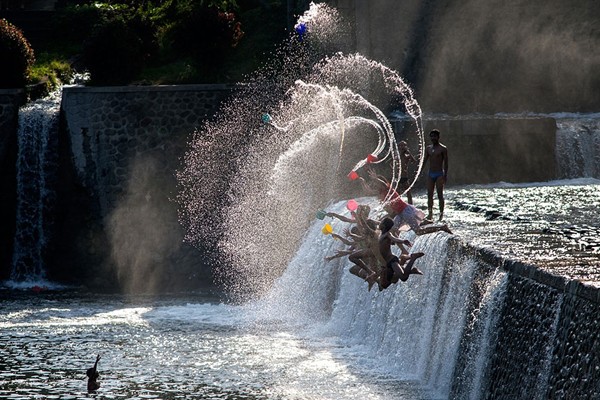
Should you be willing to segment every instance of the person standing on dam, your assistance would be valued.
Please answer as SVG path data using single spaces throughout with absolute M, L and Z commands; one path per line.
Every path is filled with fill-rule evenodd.
M 448 167 L 448 152 L 446 146 L 439 142 L 440 136 L 440 131 L 434 128 L 430 133 L 431 145 L 427 146 L 423 163 L 429 162 L 429 169 L 427 175 L 428 216 L 427 217 L 428 220 L 433 220 L 433 203 L 434 205 L 433 193 L 435 188 L 437 193 L 440 212 L 439 221 L 443 221 L 444 208 L 445 204 L 444 197 L 444 188 L 447 181 Z

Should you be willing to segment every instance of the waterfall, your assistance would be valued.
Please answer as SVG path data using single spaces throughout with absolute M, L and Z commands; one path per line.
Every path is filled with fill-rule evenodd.
M 47 234 L 51 219 L 51 211 L 55 200 L 54 183 L 58 162 L 58 141 L 57 137 L 60 105 L 60 90 L 47 97 L 25 105 L 19 111 L 17 173 L 17 197 L 16 228 L 11 277 L 13 282 L 37 282 L 45 279 L 44 258 L 48 239 Z
M 600 178 L 600 118 L 591 115 L 586 117 L 557 118 L 556 150 L 557 179 L 564 179 L 585 177 Z
M 425 274 L 411 277 L 406 283 L 400 283 L 380 292 L 375 286 L 369 293 L 366 283 L 348 272 L 350 264 L 345 257 L 328 262 L 323 259 L 344 245 L 320 232 L 324 221 L 316 221 L 309 229 L 295 258 L 267 296 L 254 305 L 256 316 L 259 320 L 274 319 L 299 327 L 304 331 L 310 326 L 318 337 L 325 335 L 334 337 L 344 345 L 362 349 L 368 367 L 380 374 L 418 381 L 434 396 L 448 397 L 452 390 L 460 392 L 460 397 L 477 398 L 485 383 L 482 366 L 487 365 L 498 318 L 498 310 L 503 301 L 507 280 L 507 273 L 489 265 L 470 253 L 462 251 L 446 233 L 440 233 L 418 236 L 407 234 L 413 245 L 411 251 L 426 253 L 416 264 Z M 348 225 L 335 219 L 331 223 L 335 232 L 342 232 Z M 329 207 L 332 212 L 344 213 L 344 202 Z
M 599 304 L 510 272 L 513 261 L 502 259 L 485 250 L 477 250 L 455 237 L 442 232 L 419 236 L 409 233 L 404 234 L 413 242 L 412 252 L 425 252 L 415 265 L 425 273 L 379 292 L 375 286 L 369 293 L 367 283 L 348 272 L 351 263 L 344 257 L 328 262 L 323 259 L 344 245 L 320 231 L 326 221 L 332 225 L 334 232 L 342 234 L 348 224 L 335 220 L 315 220 L 308 230 L 294 258 L 266 296 L 249 305 L 253 322 L 282 323 L 300 335 L 335 340 L 343 349 L 351 349 L 352 358 L 361 368 L 382 377 L 417 382 L 429 398 L 481 399 L 486 398 L 547 398 L 551 394 L 575 398 L 585 392 L 597 393 L 596 379 L 600 374 L 593 354 L 597 353 L 597 335 L 593 334 L 600 326 L 597 316 Z M 329 210 L 344 215 L 346 201 L 328 206 Z M 371 198 L 361 198 L 359 202 L 370 204 L 377 214 L 377 201 Z

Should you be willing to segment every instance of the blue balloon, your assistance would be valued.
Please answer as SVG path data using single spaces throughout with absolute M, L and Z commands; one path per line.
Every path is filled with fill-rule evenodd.
M 300 23 L 295 26 L 295 30 L 296 32 L 299 36 L 299 40 L 302 41 L 303 39 L 303 37 L 307 30 L 307 27 L 305 23 Z

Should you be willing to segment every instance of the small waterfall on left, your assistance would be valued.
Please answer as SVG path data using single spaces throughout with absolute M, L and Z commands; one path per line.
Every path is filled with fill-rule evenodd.
M 16 229 L 12 262 L 11 285 L 16 286 L 38 284 L 45 280 L 44 260 L 48 242 L 48 229 L 51 223 L 51 213 L 55 200 L 55 182 L 58 163 L 58 140 L 57 135 L 60 109 L 61 93 L 60 89 L 46 97 L 24 105 L 19 111 L 17 170 L 17 196 Z

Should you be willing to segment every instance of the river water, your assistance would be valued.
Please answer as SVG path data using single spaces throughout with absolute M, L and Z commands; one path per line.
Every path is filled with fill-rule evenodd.
M 303 332 L 280 325 L 248 324 L 245 307 L 223 305 L 214 294 L 165 297 L 157 299 L 113 296 L 83 296 L 76 293 L 60 293 L 32 295 L 4 293 L 0 318 L 0 398 L 43 398 L 66 399 L 87 397 L 85 371 L 92 366 L 97 353 L 102 357 L 99 366 L 101 387 L 97 396 L 102 398 L 175 399 L 183 398 L 212 399 L 357 399 L 428 398 L 411 383 L 364 368 L 363 356 L 359 350 L 344 346 L 334 337 L 314 332 Z
M 38 292 L 0 288 L 0 398 L 44 398 L 67 399 L 87 397 L 85 371 L 92 366 L 97 353 L 102 356 L 99 366 L 101 386 L 97 398 L 176 399 L 445 399 L 450 394 L 463 331 L 479 332 L 469 347 L 474 355 L 469 367 L 460 377 L 470 382 L 471 398 L 481 398 L 482 373 L 493 338 L 494 317 L 502 301 L 508 274 L 502 270 L 484 272 L 472 254 L 449 254 L 449 235 L 443 232 L 418 237 L 412 236 L 413 250 L 427 253 L 417 263 L 425 275 L 382 292 L 366 290 L 366 283 L 345 272 L 350 265 L 344 258 L 326 264 L 322 258 L 333 253 L 341 244 L 320 232 L 324 221 L 315 220 L 291 263 L 269 293 L 259 301 L 242 305 L 228 304 L 219 292 L 152 297 L 144 296 L 94 295 L 67 289 Z M 566 275 L 598 285 L 600 272 L 596 213 L 600 187 L 596 180 L 574 180 L 540 184 L 498 185 L 448 189 L 446 219 L 460 240 L 537 265 L 553 273 Z M 473 282 L 483 291 L 479 306 L 465 315 Z M 338 220 L 330 220 L 335 232 L 340 232 L 347 226 Z M 345 200 L 329 208 L 344 214 Z M 415 195 L 417 205 L 424 206 L 423 192 Z
M 320 232 L 324 221 L 315 220 L 291 263 L 264 299 L 243 305 L 228 304 L 221 292 L 158 296 L 93 295 L 66 288 L 38 292 L 0 288 L 0 398 L 44 398 L 67 399 L 87 397 L 85 371 L 92 366 L 97 353 L 102 356 L 99 366 L 101 386 L 97 398 L 176 399 L 445 399 L 450 394 L 463 331 L 479 332 L 469 347 L 474 355 L 469 368 L 460 374 L 470 383 L 471 398 L 481 398 L 482 373 L 493 338 L 494 316 L 502 301 L 508 274 L 502 270 L 483 272 L 477 260 L 468 254 L 450 255 L 448 234 L 442 232 L 418 237 L 412 236 L 413 250 L 427 253 L 417 263 L 425 275 L 382 292 L 367 292 L 365 283 L 345 271 L 350 266 L 344 258 L 326 264 L 322 258 L 333 253 L 341 244 Z M 482 186 L 447 190 L 447 221 L 460 239 L 477 246 L 489 248 L 505 256 L 531 262 L 556 274 L 570 273 L 573 278 L 599 284 L 600 255 L 593 239 L 599 188 L 597 180 L 574 180 L 542 184 Z M 474 281 L 484 294 L 479 304 L 468 316 L 466 307 Z M 339 233 L 347 226 L 338 220 L 330 220 L 334 230 Z M 345 201 L 329 208 L 344 214 Z M 416 204 L 423 207 L 424 195 L 416 192 Z

